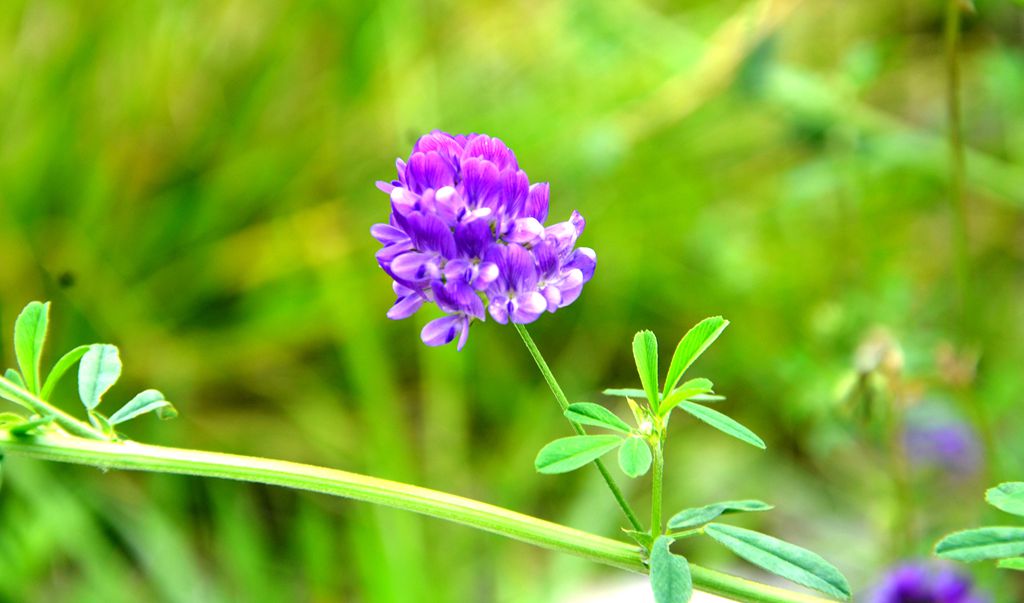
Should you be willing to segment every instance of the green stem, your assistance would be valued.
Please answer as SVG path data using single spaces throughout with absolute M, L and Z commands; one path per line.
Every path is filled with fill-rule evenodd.
M 338 496 L 410 511 L 480 529 L 545 548 L 567 553 L 607 565 L 641 573 L 646 572 L 640 549 L 633 545 L 580 531 L 488 504 L 420 487 L 348 472 L 279 460 L 147 445 L 133 442 L 103 442 L 62 435 L 16 436 L 0 429 L 0 455 L 10 454 L 51 461 L 93 466 L 104 470 L 117 469 L 219 478 L 272 485 Z M 791 592 L 690 564 L 694 586 L 706 592 L 732 598 L 742 603 L 827 603 L 826 599 Z
M 568 409 L 569 403 L 566 396 L 555 378 L 553 373 L 524 325 L 513 323 L 561 408 L 563 412 Z M 594 463 L 621 509 L 634 530 L 643 531 L 642 525 L 626 499 L 622 491 L 602 461 L 598 458 Z M 586 431 L 582 425 L 570 420 L 571 426 L 578 435 L 585 435 Z
M 4 377 L 0 377 L 0 398 L 5 398 L 21 406 L 42 417 L 53 417 L 56 424 L 72 435 L 97 440 L 105 441 L 109 439 L 103 432 L 86 423 L 79 420 L 58 408 L 39 398 Z
M 664 471 L 664 445 L 663 434 L 659 432 L 657 442 L 652 446 L 653 456 L 652 493 L 651 532 L 652 539 L 658 537 L 663 533 L 662 518 L 663 483 Z
M 958 56 L 961 28 L 962 0 L 947 0 L 947 8 L 945 22 L 945 54 L 947 74 L 946 100 L 948 117 L 948 133 L 950 181 L 950 199 L 953 211 L 954 233 L 955 266 L 958 289 L 957 309 L 961 324 L 964 321 L 970 300 L 969 273 L 969 237 L 967 204 L 963 192 L 965 172 L 960 93 L 960 72 Z

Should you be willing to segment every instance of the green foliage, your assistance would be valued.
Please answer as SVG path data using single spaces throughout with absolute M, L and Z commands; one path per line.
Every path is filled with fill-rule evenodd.
M 713 390 L 713 383 L 709 380 L 705 378 L 694 378 L 686 382 L 678 388 L 675 389 L 663 399 L 658 411 L 660 415 L 665 416 L 676 406 L 681 402 L 699 396 L 705 395 L 709 393 Z
M 650 571 L 649 578 L 656 603 L 686 603 L 691 600 L 693 590 L 691 574 L 688 562 L 684 557 L 672 553 L 669 548 L 673 540 L 666 536 L 660 536 L 654 541 L 649 560 Z
M 720 316 L 706 318 L 688 331 L 680 341 L 673 355 L 666 377 L 664 388 L 664 393 L 666 397 L 693 362 L 715 341 L 728 325 L 730 323 Z
M 137 395 L 109 418 L 109 424 L 116 425 L 154 411 L 160 419 L 166 420 L 177 417 L 177 412 L 173 405 L 165 399 L 164 394 L 158 390 L 150 389 L 142 392 Z
M 764 441 L 750 430 L 741 424 L 719 411 L 691 402 L 683 402 L 678 406 L 683 410 L 711 426 L 731 436 L 761 449 L 767 448 Z
M 1010 527 L 985 527 L 952 533 L 943 538 L 936 546 L 935 551 L 937 555 L 943 558 L 966 562 L 971 562 L 1020 556 L 1024 555 L 1024 528 Z
M 659 405 L 658 384 L 658 344 L 654 333 L 647 329 L 636 334 L 633 340 L 633 353 L 636 366 L 641 382 L 647 398 L 653 408 L 657 409 Z
M 851 588 L 845 577 L 833 566 L 818 555 L 808 550 L 767 535 L 751 530 L 720 524 L 712 523 L 703 528 L 706 534 L 742 558 L 770 572 L 807 587 L 843 600 L 848 600 L 851 595 Z
M 648 443 L 640 436 L 628 437 L 619 449 L 618 456 L 618 461 L 620 467 L 626 475 L 632 478 L 640 477 L 648 472 L 652 463 L 652 454 Z
M 623 443 L 624 438 L 616 435 L 585 435 L 562 438 L 551 442 L 542 448 L 535 459 L 535 467 L 538 472 L 546 474 L 553 474 L 569 472 L 583 466 L 616 448 Z
M 117 347 L 109 344 L 92 344 L 82 358 L 79 370 L 79 392 L 81 400 L 87 409 L 91 410 L 96 408 L 99 404 L 103 395 L 116 383 L 120 376 L 122 368 L 122 364 Z
M 630 433 L 631 427 L 608 409 L 600 405 L 588 402 L 572 403 L 564 413 L 569 420 L 581 424 L 601 427 L 625 433 Z
M 697 527 L 712 521 L 722 515 L 743 512 L 758 512 L 772 510 L 774 506 L 757 500 L 738 500 L 714 503 L 700 507 L 682 510 L 671 518 L 668 523 L 669 530 L 683 530 Z
M 31 393 L 39 395 L 41 381 L 40 370 L 40 364 L 47 333 L 50 304 L 33 301 L 28 304 L 17 317 L 14 332 L 16 357 L 26 389 Z
M 1019 571 L 1024 571 L 1024 557 L 1013 557 L 999 560 L 996 566 L 1002 569 L 1007 569 Z
M 987 502 L 991 505 L 1005 512 L 1020 516 L 1024 516 L 1024 482 L 1008 482 L 989 489 L 986 493 L 985 497 Z
M 61 379 L 71 367 L 83 357 L 90 349 L 90 345 L 83 345 L 75 348 L 63 355 L 54 366 L 47 377 L 40 393 L 40 398 L 44 400 L 49 400 L 55 388 Z
M 642 389 L 632 388 L 609 388 L 602 391 L 604 395 L 628 398 L 641 399 L 647 399 L 647 392 Z

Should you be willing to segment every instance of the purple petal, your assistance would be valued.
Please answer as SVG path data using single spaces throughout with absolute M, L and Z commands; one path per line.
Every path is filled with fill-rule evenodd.
M 511 229 L 506 237 L 509 242 L 520 243 L 530 243 L 538 240 L 544 235 L 544 227 L 534 217 L 519 218 L 514 221 Z
M 558 275 L 560 266 L 558 256 L 553 246 L 546 241 L 540 241 L 533 245 L 531 249 L 537 264 L 538 271 L 542 278 L 553 278 Z
M 436 253 L 408 252 L 395 257 L 390 264 L 390 271 L 399 279 L 413 283 L 430 281 L 441 276 Z
M 438 252 L 445 258 L 453 258 L 456 254 L 456 246 L 453 234 L 449 227 L 436 216 L 416 212 L 409 216 L 409 234 L 418 250 L 424 251 L 428 250 Z
M 528 195 L 522 215 L 535 218 L 540 222 L 544 222 L 547 218 L 548 214 L 549 200 L 549 183 L 536 183 L 530 187 Z
M 502 196 L 506 215 L 511 216 L 515 216 L 519 215 L 526 201 L 529 191 L 529 181 L 526 173 L 521 170 L 513 169 L 506 169 L 501 173 L 502 187 Z
M 428 189 L 435 189 L 454 184 L 454 172 L 451 165 L 436 150 L 424 153 L 419 152 L 411 154 L 406 170 L 406 180 L 412 190 L 421 193 Z
M 466 202 L 454 187 L 443 187 L 435 192 L 434 196 L 435 202 L 435 210 L 439 218 L 447 224 L 454 225 L 459 219 L 464 212 L 466 207 Z
M 499 139 L 483 135 L 478 135 L 469 140 L 464 149 L 462 157 L 464 162 L 470 158 L 482 158 L 494 164 L 500 169 L 508 168 L 519 169 L 514 153 Z
M 562 304 L 562 293 L 555 285 L 549 285 L 543 289 L 542 293 L 547 302 L 547 311 L 554 313 Z
M 455 339 L 465 327 L 465 318 L 457 315 L 452 315 L 439 318 L 431 321 L 425 325 L 421 332 L 421 338 L 424 343 L 429 346 L 439 346 L 449 343 Z
M 380 190 L 385 193 L 390 194 L 396 185 L 394 182 L 376 181 L 375 186 Z
M 436 151 L 442 156 L 448 158 L 456 158 L 460 157 L 463 151 L 462 145 L 451 135 L 439 130 L 434 130 L 420 137 L 414 145 L 413 152 L 423 152 Z
M 496 280 L 499 275 L 499 269 L 496 263 L 484 261 L 477 265 L 475 274 L 470 284 L 475 290 L 482 291 L 488 288 L 488 286 Z
M 371 227 L 370 231 L 371 235 L 381 243 L 386 246 L 402 242 L 408 241 L 409 237 L 404 231 L 390 224 L 376 224 Z
M 491 300 L 488 306 L 488 310 L 493 319 L 500 324 L 508 324 L 508 313 L 507 306 L 509 301 L 507 297 L 503 296 L 494 296 Z
M 502 254 L 502 261 L 498 263 L 499 271 L 513 290 L 521 292 L 531 290 L 537 285 L 537 273 L 533 257 L 528 250 L 517 244 L 509 244 Z
M 500 197 L 501 185 L 498 168 L 493 163 L 474 158 L 464 160 L 462 166 L 462 187 L 467 204 L 471 207 L 487 207 L 496 210 Z
M 514 323 L 525 324 L 535 321 L 547 308 L 547 301 L 543 295 L 535 290 L 530 292 L 517 294 L 511 318 Z
M 593 275 L 596 267 L 596 254 L 593 249 L 585 247 L 580 247 L 573 252 L 569 257 L 568 261 L 564 264 L 564 268 L 571 269 L 579 269 L 583 275 L 583 282 L 589 282 Z
M 488 223 L 483 220 L 472 220 L 474 221 L 460 223 L 456 226 L 454 236 L 457 249 L 460 256 L 471 258 L 480 258 L 486 249 L 495 241 Z
M 565 277 L 555 284 L 561 293 L 561 298 L 560 307 L 564 307 L 573 303 L 580 296 L 584 282 L 582 272 L 576 268 L 568 272 Z
M 423 305 L 425 298 L 421 295 L 417 293 L 413 293 L 402 297 L 401 296 L 387 313 L 387 317 L 393 320 L 398 320 L 410 317 Z
M 480 319 L 484 319 L 484 308 L 483 303 L 478 294 L 463 280 L 454 280 L 446 283 L 436 280 L 430 284 L 437 304 L 445 312 L 465 313 Z
M 463 323 L 461 329 L 461 333 L 457 345 L 457 351 L 461 351 L 464 347 L 466 343 L 468 336 L 470 323 L 470 319 L 464 317 Z

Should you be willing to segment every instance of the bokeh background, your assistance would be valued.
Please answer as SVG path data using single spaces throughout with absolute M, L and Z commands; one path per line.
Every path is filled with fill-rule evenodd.
M 652 328 L 667 348 L 704 315 L 724 314 L 733 324 L 695 368 L 730 398 L 723 408 L 762 434 L 770 449 L 764 454 L 693 422 L 674 422 L 666 492 L 668 510 L 731 498 L 761 497 L 779 508 L 738 522 L 811 547 L 838 565 L 862 593 L 899 560 L 921 558 L 944 531 L 1011 519 L 983 507 L 984 487 L 1024 473 L 1024 7 L 1009 0 L 978 0 L 976 14 L 965 17 L 961 50 L 967 246 L 959 248 L 946 137 L 947 70 L 941 0 L 433 1 L 320 2 L 7 0 L 0 5 L 0 333 L 8 365 L 13 317 L 32 298 L 54 301 L 52 351 L 95 340 L 120 345 L 127 369 L 108 404 L 158 386 L 182 411 L 177 421 L 139 420 L 127 429 L 139 441 L 295 459 L 427 485 L 613 536 L 622 522 L 595 471 L 546 478 L 533 473 L 534 453 L 568 428 L 513 330 L 491 322 L 475 326 L 464 352 L 420 345 L 417 331 L 429 316 L 393 323 L 383 315 L 393 300 L 367 228 L 387 217 L 387 198 L 373 187 L 424 131 L 487 132 L 508 142 L 533 180 L 551 181 L 553 219 L 579 209 L 589 221 L 581 242 L 598 250 L 598 271 L 579 301 L 531 328 L 572 399 L 619 404 L 598 394 L 606 386 L 635 386 L 629 342 L 636 329 Z M 326 497 L 188 478 L 101 472 L 9 458 L 0 503 L 0 601 L 194 601 L 559 602 L 630 576 L 461 527 Z M 965 569 L 1001 602 L 1020 601 L 1020 579 L 980 566 Z M 692 543 L 685 552 L 699 563 L 757 578 L 758 572 L 710 546 Z M 924 442 L 956 441 L 921 453 L 906 429 L 939 430 Z M 71 383 L 56 398 L 69 410 L 77 405 Z M 627 485 L 642 509 L 646 479 Z

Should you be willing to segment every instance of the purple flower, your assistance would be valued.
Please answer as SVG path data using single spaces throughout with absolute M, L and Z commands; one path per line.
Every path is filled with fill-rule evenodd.
M 981 459 L 981 450 L 975 433 L 971 427 L 935 404 L 925 404 L 908 414 L 903 436 L 905 449 L 911 462 L 918 467 L 939 467 L 953 474 L 971 474 L 978 466 Z
M 390 196 L 391 212 L 388 224 L 374 224 L 370 233 L 384 246 L 375 254 L 380 267 L 393 279 L 396 302 L 386 315 L 395 320 L 411 316 L 426 302 L 434 303 L 447 315 L 427 323 L 420 336 L 426 345 L 442 345 L 458 339 L 459 350 L 464 346 L 472 320 L 484 321 L 488 312 L 497 322 L 531 323 L 543 314 L 573 303 L 596 268 L 596 255 L 592 249 L 574 246 L 586 223 L 576 211 L 567 221 L 547 226 L 549 187 L 548 183 L 532 183 L 519 167 L 514 153 L 499 139 L 476 134 L 454 136 L 436 130 L 418 139 L 408 160 L 397 160 L 398 180 L 377 183 L 378 188 Z
M 977 592 L 969 578 L 946 566 L 936 566 L 923 563 L 909 563 L 896 567 L 888 572 L 879 585 L 873 590 L 869 600 L 870 603 L 986 603 L 988 598 Z

